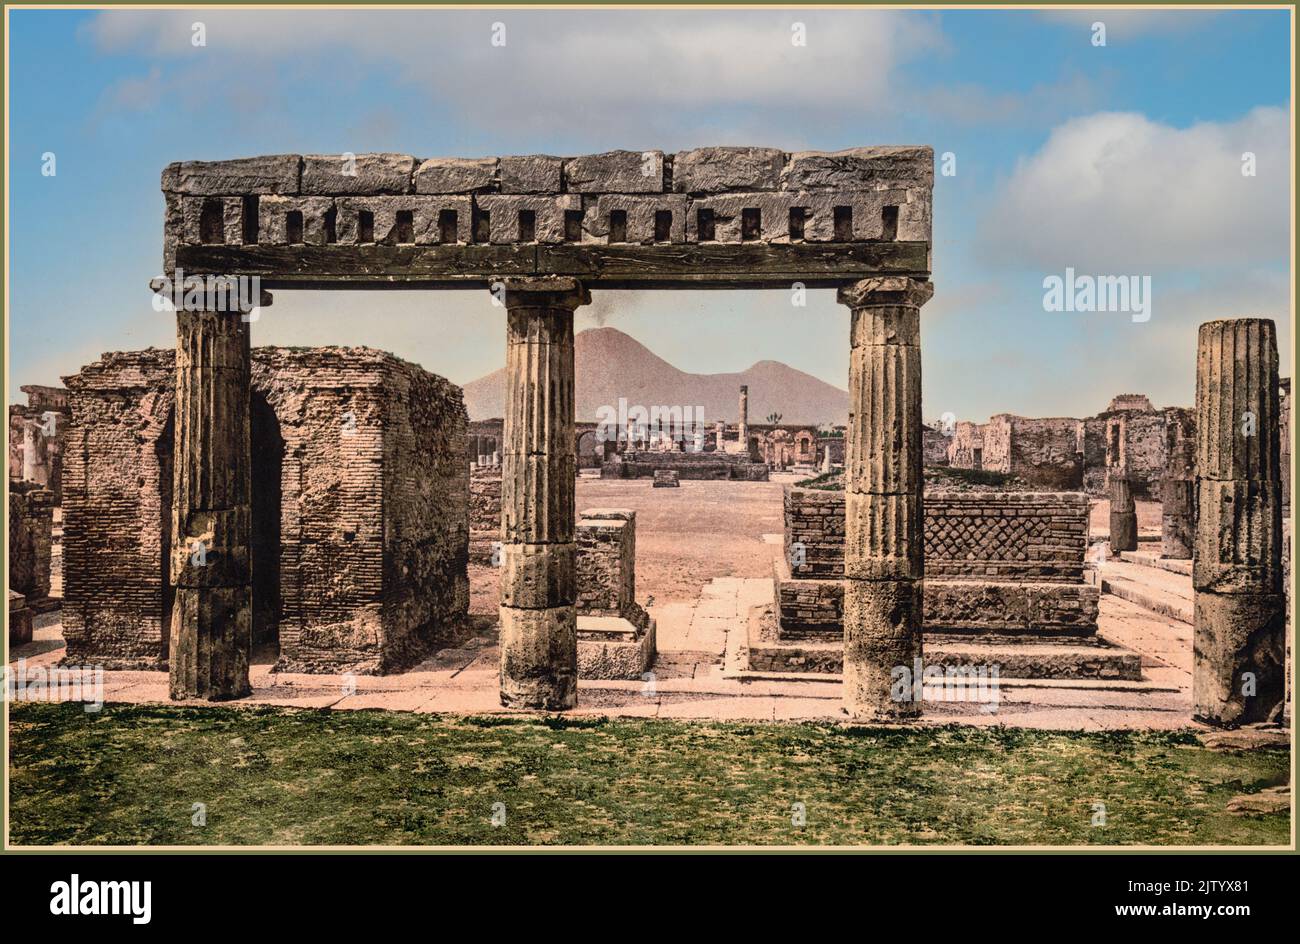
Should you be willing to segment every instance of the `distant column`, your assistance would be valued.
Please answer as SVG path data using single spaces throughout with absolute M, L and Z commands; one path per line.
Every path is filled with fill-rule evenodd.
M 177 329 L 171 578 L 175 586 L 169 650 L 170 694 L 173 699 L 198 698 L 221 701 L 250 694 L 248 667 L 251 645 L 251 572 L 250 568 L 251 486 L 250 435 L 250 327 L 238 312 L 177 311 Z
M 506 362 L 507 384 L 503 447 L 502 502 L 503 520 L 500 623 L 500 700 L 507 707 L 561 710 L 575 707 L 577 683 L 575 497 L 576 456 L 574 446 L 574 310 L 591 299 L 587 290 L 572 278 L 507 280 L 504 297 L 508 320 Z
M 1130 482 L 1126 475 L 1118 471 L 1113 471 L 1110 477 L 1109 492 L 1109 511 L 1110 549 L 1112 554 L 1116 556 L 1125 551 L 1136 551 L 1138 544 L 1137 522 L 1135 503 Z
M 748 416 L 748 390 L 747 385 L 741 385 L 739 393 L 739 441 L 743 452 L 748 450 L 749 429 Z
M 1190 560 L 1193 555 L 1195 523 L 1195 439 L 1190 428 L 1190 417 L 1182 411 L 1168 411 L 1166 415 L 1166 462 L 1165 475 L 1161 484 L 1162 522 L 1162 556 L 1169 559 Z
M 850 413 L 846 460 L 846 524 L 844 614 L 844 707 L 857 720 L 900 720 L 919 716 L 921 678 L 915 677 L 907 698 L 893 698 L 895 668 L 913 676 L 922 659 L 922 588 L 923 568 L 920 308 L 934 293 L 931 284 L 906 277 L 871 278 L 840 289 L 839 301 L 851 308 L 851 347 L 849 377 Z
M 1197 520 L 1193 567 L 1195 598 L 1193 699 L 1195 717 L 1206 722 L 1230 726 L 1267 720 L 1283 701 L 1285 625 L 1281 562 L 1281 491 L 1279 444 L 1278 359 L 1274 321 L 1250 318 L 1214 321 L 1200 325 L 1198 340 L 1196 420 Z

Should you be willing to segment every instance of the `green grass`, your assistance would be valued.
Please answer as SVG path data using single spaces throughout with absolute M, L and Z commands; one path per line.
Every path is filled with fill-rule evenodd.
M 11 704 L 11 841 L 18 844 L 463 844 L 783 844 L 1010 843 L 1033 844 L 1282 844 L 1289 841 L 1287 814 L 1235 816 L 1223 810 L 1233 796 L 1287 781 L 1289 764 L 1286 751 L 1212 752 L 1189 734 L 1141 733 L 1086 734 L 954 727 L 892 730 L 812 725 L 444 716 L 362 711 L 111 706 L 89 715 L 77 704 Z M 206 804 L 207 826 L 191 826 L 193 803 Z M 802 829 L 791 823 L 793 804 L 804 803 L 808 820 Z M 1107 826 L 1091 826 L 1095 802 L 1106 804 Z M 492 826 L 492 808 L 505 803 L 505 825 Z

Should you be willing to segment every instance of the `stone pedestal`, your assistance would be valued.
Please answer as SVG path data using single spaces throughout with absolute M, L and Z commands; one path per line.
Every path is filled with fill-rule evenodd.
M 1280 707 L 1285 692 L 1285 622 L 1281 556 L 1282 541 L 1279 440 L 1278 357 L 1274 322 L 1264 319 L 1230 319 L 1202 324 L 1198 336 L 1196 420 L 1197 516 L 1193 570 L 1195 602 L 1193 699 L 1195 718 L 1214 724 L 1235 725 L 1266 720 Z
M 1195 512 L 1195 480 L 1168 478 L 1162 484 L 1162 556 L 1169 559 L 1190 560 L 1193 555 Z
M 1122 474 L 1112 473 L 1109 485 L 1109 542 L 1112 555 L 1116 556 L 1125 551 L 1136 551 L 1138 544 L 1138 538 L 1136 509 L 1130 481 Z
M 931 284 L 904 277 L 872 278 L 840 289 L 839 301 L 851 308 L 850 411 L 846 460 L 846 522 L 844 616 L 844 708 L 854 720 L 885 721 L 913 718 L 920 713 L 920 679 L 912 677 L 922 655 L 921 641 L 923 557 L 920 308 L 934 292 Z
M 590 301 L 590 295 L 575 279 L 512 279 L 505 283 L 504 301 L 508 311 L 506 366 L 507 382 L 502 461 L 502 530 L 500 699 L 506 707 L 563 710 L 576 705 L 577 661 L 575 546 L 574 356 L 573 317 L 575 308 Z
M 249 325 L 238 312 L 178 311 L 171 578 L 176 590 L 170 634 L 170 692 L 172 699 L 199 698 L 214 700 L 237 698 L 250 694 L 248 667 L 251 646 L 250 495 L 250 356 Z

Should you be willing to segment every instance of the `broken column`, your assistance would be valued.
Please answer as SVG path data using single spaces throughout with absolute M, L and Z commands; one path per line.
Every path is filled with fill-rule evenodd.
M 507 280 L 503 299 L 508 312 L 506 369 L 507 383 L 503 446 L 500 700 L 507 707 L 563 710 L 576 705 L 577 663 L 575 557 L 574 345 L 573 318 L 576 307 L 590 302 L 590 295 L 580 283 L 567 277 Z
M 1167 413 L 1166 428 L 1166 465 L 1161 487 L 1162 519 L 1162 556 L 1171 559 L 1190 560 L 1193 555 L 1195 520 L 1195 442 L 1190 411 L 1170 409 Z
M 747 385 L 741 385 L 739 395 L 739 440 L 742 452 L 748 451 L 749 434 L 748 413 L 748 390 Z
M 1136 509 L 1130 481 L 1124 473 L 1115 470 L 1111 473 L 1109 487 L 1109 542 L 1112 555 L 1117 556 L 1123 551 L 1136 551 L 1138 540 Z
M 1198 336 L 1196 420 L 1197 521 L 1193 568 L 1195 596 L 1193 697 L 1195 718 L 1214 724 L 1235 725 L 1267 720 L 1283 700 L 1285 625 L 1281 562 L 1281 492 L 1279 441 L 1278 358 L 1274 322 L 1251 318 L 1202 323 Z
M 854 720 L 898 720 L 919 716 L 922 678 L 914 677 L 922 656 L 922 595 L 923 557 L 920 308 L 934 293 L 930 283 L 904 277 L 871 278 L 840 289 L 838 299 L 852 309 L 849 380 L 850 414 L 845 472 L 846 522 L 844 612 L 844 708 Z M 895 689 L 900 676 L 911 684 Z
M 251 504 L 250 417 L 250 327 L 238 311 L 183 311 L 177 311 L 177 327 L 171 579 L 176 589 L 170 634 L 170 697 L 218 700 L 247 696 L 251 691 L 248 674 L 252 624 L 250 550 Z

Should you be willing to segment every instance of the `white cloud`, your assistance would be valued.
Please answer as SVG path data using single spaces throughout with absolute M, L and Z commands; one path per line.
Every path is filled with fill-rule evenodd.
M 1282 108 L 1260 107 L 1231 123 L 1201 123 L 1180 130 L 1133 113 L 1100 113 L 1072 120 L 1056 128 L 1038 152 L 1022 160 L 996 195 L 996 205 L 987 217 L 981 241 L 988 256 L 1058 272 L 1065 266 L 1098 273 L 1147 272 L 1165 267 L 1222 266 L 1284 262 L 1289 254 L 1290 157 L 1288 116 Z M 1255 153 L 1257 177 L 1242 176 L 1243 152 Z
M 426 89 L 431 101 L 481 122 L 523 122 L 537 127 L 560 115 L 641 128 L 658 124 L 656 109 L 688 109 L 698 115 L 714 107 L 740 106 L 770 114 L 783 110 L 824 111 L 849 107 L 858 112 L 892 108 L 897 92 L 890 77 L 898 65 L 942 44 L 934 17 L 895 12 L 721 11 L 312 11 L 193 10 L 184 12 L 106 11 L 87 24 L 85 35 L 100 52 L 170 61 L 174 70 L 201 69 L 207 82 L 233 81 L 242 70 L 281 60 L 339 81 L 385 70 L 408 85 Z M 191 45 L 192 23 L 202 20 L 206 31 L 206 48 Z M 506 24 L 506 47 L 491 45 L 493 22 Z M 806 24 L 807 46 L 792 45 L 791 24 Z

